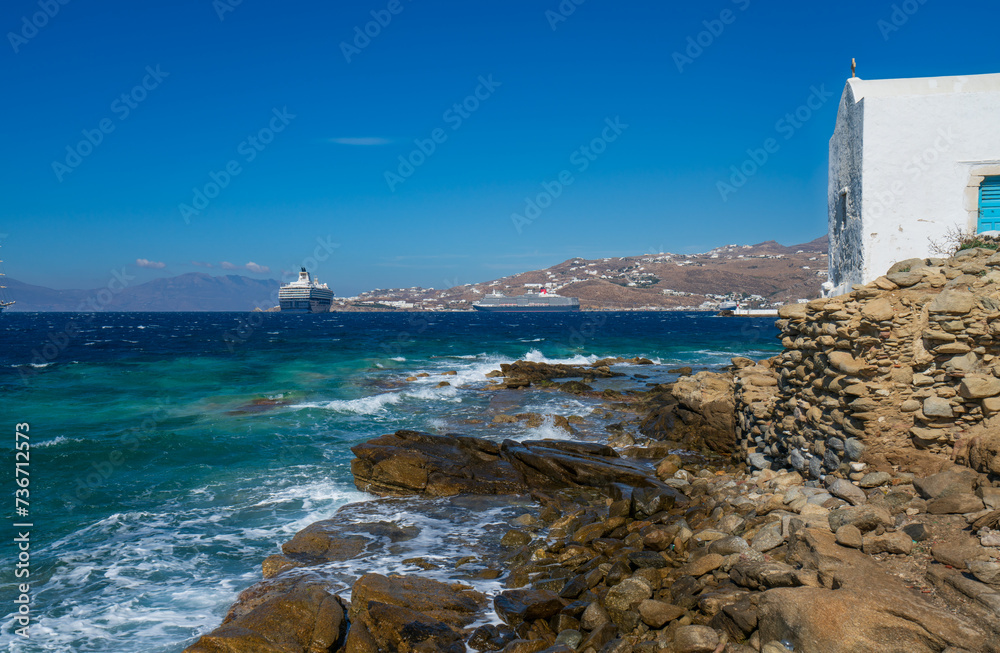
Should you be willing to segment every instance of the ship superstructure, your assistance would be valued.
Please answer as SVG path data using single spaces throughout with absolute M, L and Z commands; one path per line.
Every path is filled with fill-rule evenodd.
M 327 284 L 320 284 L 318 278 L 314 280 L 304 267 L 302 267 L 297 280 L 281 286 L 279 290 L 279 304 L 281 312 L 302 313 L 322 313 L 329 312 L 334 294 Z

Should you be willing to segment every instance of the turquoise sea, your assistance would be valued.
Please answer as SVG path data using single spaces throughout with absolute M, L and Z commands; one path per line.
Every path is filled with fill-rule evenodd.
M 597 401 L 545 390 L 488 391 L 485 373 L 517 359 L 581 364 L 612 356 L 651 358 L 656 366 L 617 366 L 626 376 L 609 382 L 610 387 L 632 388 L 676 378 L 666 370 L 683 365 L 717 367 L 737 354 L 759 359 L 779 350 L 773 319 L 718 318 L 706 313 L 635 313 L 544 315 L 455 313 L 377 313 L 309 315 L 212 313 L 12 313 L 0 315 L 0 412 L 5 433 L 6 543 L 0 547 L 4 604 L 0 649 L 11 651 L 177 652 L 219 623 L 239 592 L 260 579 L 260 562 L 303 526 L 330 516 L 342 504 L 371 499 L 355 489 L 350 475 L 351 445 L 400 428 L 516 439 L 568 436 L 548 419 L 534 429 L 521 424 L 491 425 L 494 414 L 528 412 L 588 417 L 579 436 L 601 439 L 604 425 L 591 413 Z M 479 525 L 447 513 L 420 516 L 398 509 L 395 521 L 420 520 L 439 535 L 418 540 L 429 555 L 446 541 L 449 528 L 487 528 L 491 515 L 479 515 Z M 15 425 L 30 424 L 27 503 L 16 504 Z M 15 635 L 18 586 L 30 580 L 30 638 Z M 19 532 L 30 531 L 29 579 L 15 578 Z M 388 559 L 355 563 L 389 569 L 403 569 Z

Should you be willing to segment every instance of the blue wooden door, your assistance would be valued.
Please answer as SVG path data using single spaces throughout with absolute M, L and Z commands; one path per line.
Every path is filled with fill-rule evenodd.
M 980 187 L 979 200 L 979 216 L 977 232 L 993 230 L 1000 230 L 1000 176 L 985 177 Z

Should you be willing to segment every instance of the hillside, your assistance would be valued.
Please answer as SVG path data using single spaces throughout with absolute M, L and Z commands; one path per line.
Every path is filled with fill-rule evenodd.
M 687 255 L 666 253 L 590 260 L 573 258 L 543 270 L 530 271 L 488 282 L 464 285 L 442 290 L 424 289 L 380 289 L 363 293 L 356 298 L 335 300 L 335 308 L 350 308 L 359 302 L 392 301 L 412 303 L 426 309 L 465 309 L 484 295 L 496 291 L 510 296 L 526 293 L 525 284 L 541 284 L 564 296 L 578 297 L 584 309 L 696 308 L 707 302 L 713 304 L 726 300 L 737 300 L 744 304 L 764 305 L 819 296 L 821 283 L 826 282 L 828 237 L 824 236 L 805 244 L 784 246 L 772 240 L 754 245 L 727 245 L 702 254 Z
M 213 276 L 202 273 L 189 273 L 174 277 L 158 279 L 125 288 L 114 294 L 106 288 L 86 290 L 82 289 L 58 290 L 25 283 L 9 277 L 6 279 L 7 295 L 17 302 L 8 310 L 12 312 L 31 311 L 248 311 L 258 307 L 266 308 L 277 303 L 278 280 L 259 280 L 237 275 Z

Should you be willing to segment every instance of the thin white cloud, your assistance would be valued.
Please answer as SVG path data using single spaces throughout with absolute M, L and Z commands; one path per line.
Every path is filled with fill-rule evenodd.
M 213 268 L 215 267 L 215 265 L 209 262 L 195 261 L 191 261 L 192 265 L 200 267 Z
M 260 274 L 265 274 L 270 272 L 270 268 L 267 266 L 263 266 L 255 263 L 251 261 L 246 264 L 245 267 L 248 271 Z
M 393 141 L 390 139 L 379 137 L 340 137 L 327 139 L 330 143 L 352 146 L 378 146 L 391 144 Z
M 136 259 L 136 265 L 143 268 L 158 269 L 162 269 L 166 267 L 166 264 L 163 262 L 151 261 L 147 259 L 141 258 Z
M 239 267 L 227 261 L 220 262 L 220 268 L 227 270 L 235 270 L 239 269 Z

